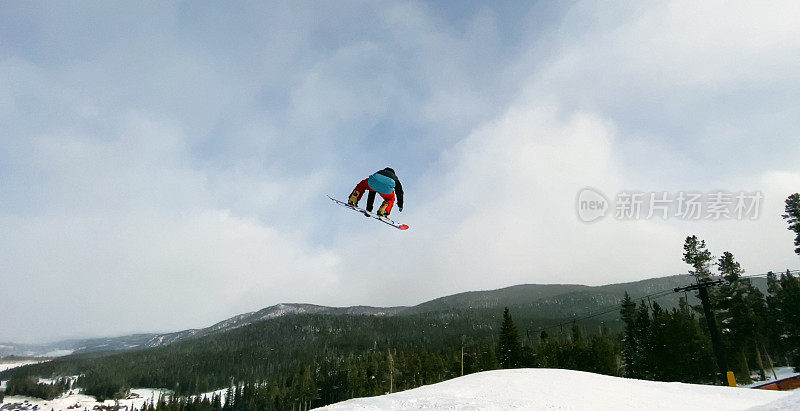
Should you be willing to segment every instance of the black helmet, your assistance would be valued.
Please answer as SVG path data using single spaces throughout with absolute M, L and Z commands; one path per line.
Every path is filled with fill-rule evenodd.
M 392 168 L 388 167 L 387 166 L 384 170 L 384 171 L 388 171 L 394 174 L 396 174 L 394 170 Z

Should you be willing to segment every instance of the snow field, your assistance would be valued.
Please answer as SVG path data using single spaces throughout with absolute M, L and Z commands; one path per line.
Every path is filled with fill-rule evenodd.
M 374 397 L 353 399 L 328 406 L 322 409 L 391 410 L 415 410 L 438 409 L 473 410 L 539 409 L 558 410 L 721 410 L 800 410 L 800 392 L 782 392 L 678 383 L 659 382 L 620 378 L 584 372 L 558 369 L 514 369 L 482 372 L 398 393 Z M 71 394 L 50 401 L 20 396 L 7 396 L 3 404 L 28 402 L 29 409 L 36 405 L 41 409 L 65 410 L 76 405 L 81 409 L 91 409 L 96 405 L 114 405 L 112 399 L 100 404 L 94 397 L 81 394 L 78 389 Z M 119 405 L 140 408 L 146 401 L 157 400 L 160 395 L 169 395 L 169 391 L 162 389 L 131 389 L 140 398 L 121 400 Z M 209 398 L 215 393 L 222 394 L 224 400 L 225 388 L 214 392 L 203 394 Z M 787 368 L 780 374 L 792 374 Z
M 3 404 L 23 403 L 27 401 L 31 410 L 33 406 L 38 405 L 40 410 L 67 410 L 76 405 L 78 410 L 91 409 L 96 405 L 103 405 L 112 406 L 116 403 L 112 400 L 107 400 L 103 402 L 99 402 L 92 396 L 81 394 L 78 390 L 74 390 L 72 395 L 66 394 L 59 398 L 51 400 L 45 400 L 36 398 L 20 396 L 9 396 L 5 397 Z M 127 406 L 129 410 L 133 407 L 140 409 L 144 403 L 153 400 L 157 401 L 160 395 L 170 393 L 166 390 L 160 389 L 131 389 L 131 393 L 139 394 L 140 398 L 128 399 L 124 399 L 119 401 L 120 406 Z
M 546 410 L 717 410 L 769 409 L 769 404 L 794 404 L 793 407 L 776 409 L 800 409 L 800 396 L 792 393 L 716 386 L 649 381 L 614 377 L 585 372 L 556 369 L 513 369 L 482 372 L 406 391 L 375 397 L 353 399 L 321 408 L 328 410 L 348 409 L 363 410 L 423 410 L 444 409 L 467 410 L 498 410 L 517 409 Z

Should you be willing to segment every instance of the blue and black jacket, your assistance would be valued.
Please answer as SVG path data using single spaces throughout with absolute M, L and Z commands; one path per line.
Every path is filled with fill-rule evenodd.
M 392 168 L 388 167 L 382 170 L 381 170 L 370 176 L 370 180 L 373 180 L 373 176 L 382 176 L 390 178 L 394 183 L 394 190 L 397 200 L 397 206 L 402 209 L 403 205 L 403 191 L 402 186 L 397 176 Z M 376 191 L 372 191 L 370 190 L 368 195 L 366 208 L 368 211 L 372 211 L 375 197 L 376 195 Z

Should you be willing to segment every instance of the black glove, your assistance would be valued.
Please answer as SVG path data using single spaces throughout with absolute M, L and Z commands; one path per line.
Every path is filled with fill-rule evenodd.
M 398 207 L 399 212 L 402 212 L 403 211 L 403 207 L 401 206 Z

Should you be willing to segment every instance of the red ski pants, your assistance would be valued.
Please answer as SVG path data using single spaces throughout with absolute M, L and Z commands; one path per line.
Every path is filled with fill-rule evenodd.
M 385 208 L 385 213 L 388 214 L 390 213 L 396 200 L 396 196 L 393 190 L 390 194 L 383 194 L 379 193 L 384 200 Z M 375 192 L 368 184 L 368 179 L 365 179 L 358 183 L 354 190 L 358 192 L 358 200 L 359 202 L 363 195 L 367 190 Z M 383 204 L 381 207 L 384 208 Z

